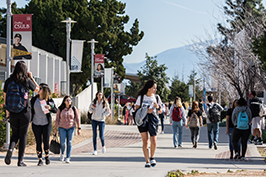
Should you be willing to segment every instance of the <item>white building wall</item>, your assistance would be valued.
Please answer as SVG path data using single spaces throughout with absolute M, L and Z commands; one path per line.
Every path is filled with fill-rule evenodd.
M 41 82 L 44 83 L 49 83 L 47 82 L 48 80 L 48 58 L 46 54 L 41 54 L 40 56 L 40 60 L 39 65 L 40 63 L 39 68 L 40 66 L 39 75 L 41 78 Z
M 39 77 L 39 69 L 40 69 L 39 65 L 39 61 L 40 55 L 38 51 L 34 51 L 33 53 L 32 51 L 32 58 L 30 66 L 30 71 L 31 71 L 33 76 L 38 77 Z
M 49 86 L 51 90 L 51 92 L 54 92 L 54 87 L 55 87 L 54 85 L 55 81 L 54 83 L 55 79 L 55 61 L 54 57 L 48 57 L 48 66 L 47 71 L 48 69 L 47 83 Z
M 60 87 L 61 89 L 59 90 L 63 93 L 66 93 L 66 63 L 67 62 L 63 61 L 61 63 L 61 80 Z
M 57 88 L 57 93 L 60 93 L 61 87 L 61 65 L 62 59 L 56 59 L 55 62 L 55 79 L 54 81 Z M 55 91 L 56 93 L 56 90 Z

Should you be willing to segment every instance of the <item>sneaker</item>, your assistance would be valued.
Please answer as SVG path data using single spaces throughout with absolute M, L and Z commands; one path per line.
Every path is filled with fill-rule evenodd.
M 256 145 L 263 145 L 263 143 L 259 141 L 254 143 Z
M 60 156 L 60 161 L 64 161 L 64 155 L 62 153 Z
M 70 158 L 66 158 L 65 163 L 70 163 Z
M 159 134 L 164 134 L 164 131 L 163 131 Z
M 239 159 L 240 156 L 239 156 L 238 152 L 236 152 L 234 158 L 235 159 Z
M 40 159 L 37 165 L 38 166 L 42 166 L 43 164 L 43 163 L 42 159 Z
M 149 168 L 151 166 L 149 162 L 145 164 L 145 168 Z
M 246 158 L 242 156 L 237 159 L 244 161 L 246 160 Z
M 156 166 L 156 161 L 157 160 L 153 159 L 151 161 L 151 166 L 154 167 Z
M 215 141 L 214 144 L 214 149 L 217 150 L 217 145 Z
M 45 156 L 45 161 L 46 165 L 49 165 L 50 164 L 50 160 L 48 155 L 46 158 Z
M 97 151 L 95 151 L 97 150 L 93 151 L 92 155 L 97 155 Z
M 23 167 L 27 166 L 23 161 L 21 161 L 17 163 L 17 166 L 25 166 Z
M 182 148 L 182 145 L 178 145 L 179 148 Z
M 104 147 L 106 146 L 102 147 L 102 153 L 106 153 L 106 148 Z
M 196 148 L 197 148 L 197 141 L 195 141 L 195 143 L 193 147 Z
M 250 139 L 248 140 L 250 144 L 251 142 L 251 144 L 254 143 L 254 140 Z
M 5 162 L 8 166 L 11 162 L 12 151 L 10 150 L 8 150 L 5 158 Z

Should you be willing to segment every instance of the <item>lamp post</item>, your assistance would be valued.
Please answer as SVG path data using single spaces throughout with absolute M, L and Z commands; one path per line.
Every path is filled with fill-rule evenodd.
M 66 20 L 61 21 L 62 23 L 66 23 L 66 33 L 67 45 L 66 56 L 67 68 L 66 66 L 67 72 L 67 82 L 66 86 L 67 84 L 66 88 L 67 87 L 66 91 L 67 93 L 65 94 L 69 95 L 70 77 L 70 71 L 69 67 L 70 59 L 69 52 L 70 54 L 70 44 L 71 40 L 70 36 L 71 28 L 71 23 L 76 23 L 76 21 L 70 20 L 72 19 L 68 17 Z
M 95 41 L 93 38 L 91 41 L 87 41 L 87 43 L 91 43 L 91 99 L 93 99 L 93 83 L 94 81 L 93 70 L 94 66 L 93 68 L 94 64 L 94 53 L 95 43 L 98 43 L 98 41 Z
M 7 36 L 6 40 L 7 48 L 7 54 L 6 52 L 7 60 L 7 77 L 11 76 L 10 75 L 11 68 L 10 64 L 11 60 L 11 16 L 12 18 L 11 5 L 12 4 L 11 0 L 7 0 L 6 2 L 7 6 Z M 4 145 L 4 149 L 8 149 L 9 148 L 10 140 L 10 124 L 7 120 L 6 127 L 6 143 Z

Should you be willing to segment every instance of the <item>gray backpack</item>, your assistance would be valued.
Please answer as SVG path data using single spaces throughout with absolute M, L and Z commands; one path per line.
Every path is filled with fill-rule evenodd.
M 199 125 L 199 118 L 195 112 L 193 112 L 190 117 L 189 126 L 192 127 L 198 127 Z

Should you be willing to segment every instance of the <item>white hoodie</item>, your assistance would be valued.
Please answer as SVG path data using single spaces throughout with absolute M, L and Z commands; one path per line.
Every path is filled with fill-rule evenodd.
M 110 115 L 111 111 L 110 110 L 109 105 L 107 101 L 105 103 L 106 105 L 103 109 L 103 104 L 98 102 L 98 99 L 96 102 L 96 108 L 92 109 L 92 107 L 93 101 L 89 107 L 89 112 L 92 113 L 92 120 L 101 121 L 99 122 L 104 122 L 106 117 Z

